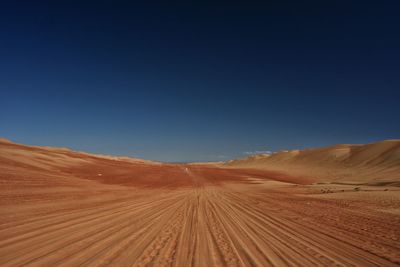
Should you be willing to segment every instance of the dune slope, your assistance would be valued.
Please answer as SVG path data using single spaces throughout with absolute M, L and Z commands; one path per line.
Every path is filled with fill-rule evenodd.
M 340 185 L 330 188 L 331 194 L 320 193 L 326 188 L 311 184 L 315 181 L 299 176 L 289 175 L 275 171 L 251 169 L 226 168 L 210 165 L 194 165 L 164 164 L 133 159 L 98 156 L 64 149 L 31 147 L 0 141 L 0 266 L 334 266 L 398 266 L 400 261 L 400 191 L 395 187 L 376 187 L 368 186 L 356 191 L 349 185 Z
M 282 151 L 271 154 L 266 154 L 256 155 L 241 159 L 226 162 L 225 166 L 240 168 L 252 168 L 268 170 L 282 171 L 288 174 L 306 176 L 320 182 L 343 182 L 365 184 L 386 184 L 390 183 L 400 185 L 400 140 L 388 140 L 380 142 L 364 145 L 337 145 L 324 148 L 301 150 Z

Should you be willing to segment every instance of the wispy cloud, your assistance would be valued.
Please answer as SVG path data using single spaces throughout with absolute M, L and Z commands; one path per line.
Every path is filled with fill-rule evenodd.
M 271 154 L 274 152 L 267 150 L 258 150 L 256 151 L 247 151 L 243 153 L 247 155 L 262 154 Z

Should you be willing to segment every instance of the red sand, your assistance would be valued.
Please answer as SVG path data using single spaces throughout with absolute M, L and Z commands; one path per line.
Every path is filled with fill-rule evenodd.
M 357 191 L 350 185 L 310 185 L 312 180 L 268 170 L 221 168 L 217 166 L 164 164 L 106 157 L 58 149 L 30 147 L 0 141 L 0 266 L 136 266 L 140 265 L 167 266 L 348 266 L 397 266 L 400 262 L 400 195 L 397 187 L 364 187 Z

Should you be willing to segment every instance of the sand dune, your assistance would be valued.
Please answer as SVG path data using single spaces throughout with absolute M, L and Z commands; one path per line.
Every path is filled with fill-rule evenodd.
M 266 154 L 256 155 L 236 160 L 232 160 L 225 163 L 225 166 L 274 170 L 283 172 L 294 175 L 305 176 L 320 182 L 347 182 L 365 184 L 372 184 L 389 183 L 400 184 L 400 140 L 388 140 L 380 142 L 364 145 L 350 145 L 344 144 L 324 148 L 301 150 L 282 151 L 271 154 Z
M 0 266 L 398 266 L 400 262 L 400 190 L 395 186 L 364 186 L 357 190 L 351 185 L 315 185 L 311 178 L 264 169 L 244 169 L 214 165 L 164 164 L 133 159 L 99 156 L 62 149 L 25 146 L 0 140 Z M 333 154 L 361 164 L 373 164 L 396 168 L 396 153 L 372 145 L 369 149 L 386 156 L 385 161 L 368 158 L 365 149 L 351 147 L 349 152 L 337 151 Z

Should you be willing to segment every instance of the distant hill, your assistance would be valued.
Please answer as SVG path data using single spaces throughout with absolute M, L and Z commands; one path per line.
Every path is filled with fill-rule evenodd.
M 75 165 L 78 163 L 91 162 L 97 160 L 107 160 L 136 163 L 140 163 L 157 164 L 157 162 L 135 158 L 128 157 L 114 156 L 86 153 L 87 152 L 74 151 L 68 148 L 41 146 L 33 146 L 18 144 L 4 138 L 0 138 L 0 162 L 5 161 L 10 163 L 13 162 L 15 166 L 22 164 L 23 165 L 31 165 L 34 167 L 41 167 L 44 169 L 50 169 L 58 166 L 61 167 L 65 167 L 71 165 Z
M 400 184 L 400 140 L 386 140 L 384 141 L 362 145 L 343 144 L 320 148 L 300 150 L 281 151 L 270 154 L 259 154 L 236 160 L 227 161 L 224 165 L 232 167 L 264 169 L 282 171 L 292 174 L 308 176 L 315 178 L 319 181 L 324 182 L 370 183 L 371 184 Z

